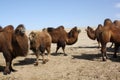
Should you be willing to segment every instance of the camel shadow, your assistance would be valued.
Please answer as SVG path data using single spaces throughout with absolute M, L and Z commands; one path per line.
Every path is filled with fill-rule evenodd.
M 101 54 L 88 54 L 82 53 L 82 55 L 72 55 L 73 58 L 71 59 L 82 59 L 94 61 L 94 59 L 99 59 L 101 56 Z
M 107 51 L 108 52 L 114 52 L 115 49 L 113 48 L 109 48 L 108 46 Z M 120 48 L 119 48 L 117 53 L 119 53 L 120 52 Z
M 95 59 L 101 59 L 102 62 L 102 58 L 100 57 L 102 57 L 101 53 L 95 54 L 87 54 L 83 53 L 82 55 L 72 55 L 73 58 L 71 59 L 83 59 L 88 60 L 95 61 Z M 120 56 L 118 55 L 117 54 L 117 58 L 113 58 L 113 54 L 107 53 L 108 57 L 108 59 L 114 62 L 120 62 Z
M 117 54 L 117 58 L 113 58 L 113 55 L 112 53 L 111 55 L 112 57 L 109 57 L 110 60 L 114 62 L 120 62 L 120 56 L 118 55 Z
M 50 54 L 53 56 L 66 56 L 67 56 L 67 53 L 63 54 L 65 53 L 60 52 L 56 53 L 54 52 Z M 66 54 L 66 55 L 65 55 L 65 54 Z
M 108 47 L 107 50 L 107 52 L 114 52 L 114 48 L 112 48 Z
M 73 47 L 76 48 L 98 48 L 98 46 L 79 46 L 77 47 Z
M 6 66 L 1 66 L 0 64 L 0 72 L 3 72 L 5 67 Z
M 23 60 L 19 60 L 18 63 L 14 63 L 15 66 L 24 65 L 28 65 L 32 64 L 37 60 L 34 58 L 26 58 Z

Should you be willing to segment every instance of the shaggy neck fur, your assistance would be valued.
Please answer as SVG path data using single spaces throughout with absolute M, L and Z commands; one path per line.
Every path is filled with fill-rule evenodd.
M 13 51 L 13 55 L 14 57 L 21 56 L 26 56 L 28 52 L 28 39 L 26 35 L 20 36 L 22 35 L 18 35 L 14 33 L 12 39 Z
M 68 38 L 66 42 L 67 45 L 71 45 L 77 42 L 78 38 L 78 36 L 79 32 L 75 31 L 77 32 L 70 32 L 66 35 L 68 35 Z
M 67 45 L 71 45 L 77 42 L 78 38 L 78 36 L 74 36 L 76 37 L 72 37 L 68 38 L 68 40 L 66 42 Z

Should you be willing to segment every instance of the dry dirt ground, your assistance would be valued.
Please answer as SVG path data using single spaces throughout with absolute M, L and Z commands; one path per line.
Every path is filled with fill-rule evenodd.
M 56 44 L 52 44 L 51 51 L 50 60 L 48 63 L 44 64 L 41 63 L 41 58 L 40 56 L 40 61 L 38 66 L 34 66 L 35 58 L 36 58 L 32 51 L 29 51 L 28 56 L 24 57 L 17 57 L 13 62 L 13 68 L 19 71 L 15 72 L 13 72 L 9 75 L 3 75 L 3 70 L 5 65 L 5 61 L 2 54 L 0 54 L 0 80 L 120 80 L 120 56 L 118 52 L 118 58 L 112 58 L 113 53 L 113 49 L 108 49 L 107 55 L 108 53 L 109 59 L 105 62 L 103 62 L 101 58 L 100 49 L 97 48 L 97 41 L 90 40 L 87 36 L 86 31 L 85 33 L 85 28 L 81 28 L 82 30 L 83 31 L 79 34 L 79 38 L 76 44 L 70 46 L 66 46 L 66 48 L 65 50 L 68 55 L 69 56 L 63 56 L 61 48 L 58 52 L 58 54 L 54 53 L 56 48 Z M 108 46 L 112 43 L 110 43 L 106 46 Z

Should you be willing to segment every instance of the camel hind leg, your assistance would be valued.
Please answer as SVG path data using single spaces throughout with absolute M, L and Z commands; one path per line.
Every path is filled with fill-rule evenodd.
M 48 62 L 49 61 L 50 51 L 50 47 L 48 47 L 46 48 L 47 52 L 47 57 L 46 61 Z
M 66 45 L 62 46 L 62 49 L 64 53 L 64 56 L 68 56 L 67 55 L 65 52 L 65 46 Z
M 6 75 L 11 73 L 12 70 L 14 72 L 17 71 L 12 68 L 12 62 L 13 58 L 11 54 L 11 53 L 6 50 L 4 52 L 3 50 L 3 55 L 5 59 L 6 63 L 6 66 L 4 70 L 4 75 Z
M 115 45 L 114 49 L 115 49 L 114 53 L 113 58 L 117 58 L 117 52 L 119 48 L 119 44 L 115 43 Z
M 102 58 L 103 61 L 106 61 L 107 57 L 108 59 L 106 52 L 106 44 L 101 44 L 101 48 Z M 106 58 L 105 59 L 105 57 L 106 57 Z
M 60 47 L 57 45 L 56 52 L 54 53 L 57 53 Z
M 57 45 L 56 54 L 58 50 L 61 46 L 64 54 L 64 56 L 67 56 L 67 54 L 65 54 L 65 48 L 66 44 L 65 41 L 58 41 Z
M 98 48 L 100 48 L 101 47 L 100 42 L 100 41 L 101 40 L 97 39 L 98 44 Z

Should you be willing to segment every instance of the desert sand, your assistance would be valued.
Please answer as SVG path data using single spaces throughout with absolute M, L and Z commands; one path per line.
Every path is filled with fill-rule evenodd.
M 118 52 L 118 57 L 116 58 L 112 58 L 113 52 L 114 49 L 107 49 L 107 53 L 109 57 L 109 59 L 105 62 L 103 62 L 101 58 L 101 54 L 100 49 L 97 48 L 98 44 L 96 40 L 93 40 L 89 39 L 85 31 L 85 28 L 79 28 L 81 29 L 81 33 L 79 35 L 78 41 L 73 45 L 69 46 L 67 45 L 65 49 L 65 51 L 68 55 L 69 56 L 65 56 L 62 54 L 63 52 L 61 48 L 56 55 L 55 51 L 56 49 L 56 44 L 52 44 L 51 49 L 51 54 L 49 58 L 50 59 L 48 63 L 44 64 L 42 64 L 41 58 L 40 56 L 39 64 L 38 66 L 34 66 L 34 64 L 36 57 L 32 51 L 30 49 L 28 55 L 25 57 L 17 57 L 17 58 L 13 60 L 13 68 L 17 70 L 17 72 L 11 72 L 11 74 L 7 75 L 3 75 L 3 71 L 5 66 L 5 61 L 1 52 L 0 57 L 0 80 L 120 80 L 120 55 Z M 29 32 L 31 31 L 27 31 L 27 34 L 31 33 Z M 108 47 L 112 43 L 108 43 Z M 68 30 L 69 32 L 69 29 Z

